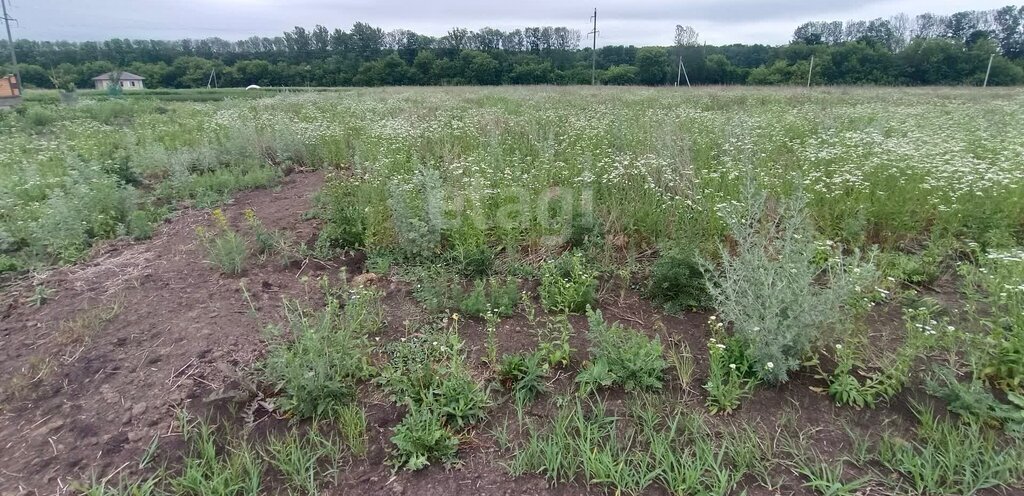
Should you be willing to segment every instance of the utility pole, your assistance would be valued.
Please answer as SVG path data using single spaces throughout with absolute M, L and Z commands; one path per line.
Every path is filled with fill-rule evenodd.
M 677 79 L 676 86 L 679 86 L 680 80 L 680 75 L 685 78 L 685 80 L 687 87 L 691 87 L 685 67 L 682 55 L 679 55 L 679 65 L 677 71 Z
M 810 88 L 812 75 L 814 64 L 814 55 L 812 55 L 810 61 L 810 65 L 808 75 L 807 83 L 807 87 Z
M 6 6 L 5 0 L 0 0 L 0 8 L 2 8 L 3 19 L 5 23 L 7 36 L 11 59 L 13 66 L 19 89 L 24 87 L 21 79 L 19 66 L 17 62 L 13 40 L 10 27 L 10 21 L 13 19 L 8 16 Z
M 591 34 L 593 38 L 592 51 L 592 85 L 596 85 L 596 38 L 598 34 L 597 25 L 597 10 L 595 7 L 594 12 L 592 17 L 593 25 L 593 30 L 587 34 Z
M 988 66 L 984 82 L 983 87 L 987 87 L 987 85 L 989 78 L 995 54 L 992 54 L 988 63 Z

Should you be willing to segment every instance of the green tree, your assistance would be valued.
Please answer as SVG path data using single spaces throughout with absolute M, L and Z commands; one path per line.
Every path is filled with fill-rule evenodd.
M 993 17 L 995 25 L 995 35 L 999 43 L 999 47 L 1002 54 L 1006 57 L 1013 59 L 1024 58 L 1024 4 L 1018 8 L 1009 5 L 997 10 Z
M 706 71 L 705 82 L 711 84 L 742 84 L 746 79 L 746 75 L 742 69 L 734 65 L 722 54 L 712 54 L 706 60 Z
M 508 77 L 508 82 L 512 84 L 550 84 L 554 82 L 554 77 L 555 71 L 551 62 L 545 61 L 542 58 L 530 55 L 525 55 L 514 60 L 511 71 Z
M 350 32 L 351 43 L 350 47 L 360 60 L 372 60 L 378 57 L 383 49 L 384 33 L 380 28 L 375 28 L 366 23 L 356 22 L 353 26 Z
M 662 85 L 667 82 L 669 61 L 667 49 L 661 47 L 643 47 L 638 50 L 636 58 L 636 63 L 638 74 L 638 80 L 641 84 L 650 85 Z
M 482 52 L 471 50 L 461 52 L 459 56 L 459 63 L 461 66 L 464 79 L 471 84 L 482 85 L 495 85 L 501 82 L 500 66 L 496 60 L 487 54 Z
M 364 63 L 353 80 L 353 83 L 359 86 L 383 86 L 404 85 L 410 83 L 411 70 L 397 54 L 392 53 L 386 57 L 375 61 Z
M 925 85 L 948 84 L 961 84 L 965 82 L 969 70 L 962 43 L 954 40 L 934 38 L 932 39 L 916 38 L 897 57 L 900 67 L 900 73 L 905 82 L 912 84 Z
M 165 75 L 165 83 L 169 78 L 172 82 L 169 86 L 181 88 L 194 88 L 205 87 L 209 80 L 211 73 L 215 68 L 222 69 L 219 63 L 198 57 L 192 56 L 177 58 Z
M 70 72 L 77 74 L 75 83 L 78 88 L 93 88 L 94 85 L 91 79 L 92 78 L 104 73 L 115 70 L 115 66 L 111 63 L 105 60 L 87 62 L 76 69 L 72 69 Z
M 828 58 L 819 64 L 822 77 L 830 84 L 895 84 L 896 61 L 892 53 L 885 47 L 876 43 L 860 42 L 844 43 L 830 49 Z
M 52 86 L 50 80 L 49 75 L 45 69 L 37 65 L 29 64 L 19 64 L 19 68 L 21 75 L 23 84 L 27 87 L 43 88 Z
M 233 72 L 233 76 L 232 80 L 236 86 L 246 86 L 254 84 L 262 86 L 270 86 L 273 75 L 273 67 L 269 62 L 262 60 L 244 60 L 236 63 L 232 68 Z
M 974 43 L 966 53 L 964 64 L 969 72 L 968 83 L 976 85 L 983 85 L 988 65 L 989 57 L 997 52 L 998 48 L 995 41 L 985 38 Z M 1004 86 L 1015 85 L 1024 83 L 1024 71 L 1005 57 L 997 55 L 993 59 L 988 84 L 994 86 Z
M 638 80 L 638 68 L 628 65 L 615 65 L 604 71 L 601 77 L 601 83 L 608 85 L 630 85 L 637 84 Z
M 776 85 L 785 84 L 802 85 L 806 84 L 808 73 L 810 69 L 810 64 L 809 60 L 805 60 L 790 64 L 783 60 L 777 60 L 772 65 L 759 67 L 751 71 L 747 80 L 748 84 L 765 85 Z M 812 75 L 812 84 L 821 84 L 825 82 L 821 74 L 821 70 L 815 69 Z M 816 59 L 816 66 L 818 63 L 818 59 Z
M 434 75 L 434 67 L 437 62 L 437 57 L 431 52 L 427 50 L 420 50 L 417 54 L 413 63 L 413 67 L 418 83 L 427 85 L 436 84 L 437 82 Z

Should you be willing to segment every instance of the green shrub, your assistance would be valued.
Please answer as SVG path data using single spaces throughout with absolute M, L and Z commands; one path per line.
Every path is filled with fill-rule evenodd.
M 120 85 L 115 81 L 111 81 L 111 84 L 106 85 L 106 93 L 108 97 L 115 98 L 119 98 L 123 95 L 123 90 Z
M 208 207 L 222 202 L 229 198 L 230 194 L 239 191 L 268 186 L 276 182 L 281 176 L 280 169 L 266 164 L 245 162 L 234 164 L 212 164 L 213 169 L 192 171 L 184 170 L 174 171 L 168 180 L 160 183 L 156 191 L 156 197 L 169 201 L 184 199 L 193 200 L 198 207 Z
M 103 173 L 96 167 L 73 159 L 67 163 L 69 176 L 62 181 L 59 188 L 50 190 L 40 206 L 40 216 L 31 222 L 24 241 L 28 246 L 42 251 L 59 262 L 70 263 L 77 261 L 86 254 L 93 241 L 97 239 L 109 239 L 125 234 L 125 225 L 137 201 L 137 191 L 130 187 L 122 185 L 117 179 Z
M 981 351 L 975 359 L 981 366 L 981 375 L 991 383 L 1008 392 L 1024 393 L 1024 292 L 1020 289 L 1024 276 L 1024 251 L 1019 249 L 995 251 L 979 255 L 978 265 L 962 264 L 959 269 L 965 283 L 965 290 L 972 299 L 977 299 L 988 307 L 979 321 L 989 331 L 973 342 Z
M 539 331 L 539 336 L 538 351 L 543 356 L 549 367 L 563 367 L 568 366 L 572 350 L 570 343 L 570 338 L 573 332 L 573 328 L 566 315 L 560 315 L 555 317 L 547 326 Z
M 532 401 L 547 389 L 546 379 L 548 374 L 548 366 L 545 355 L 539 352 L 513 354 L 502 357 L 497 373 L 498 378 L 505 389 L 511 391 L 517 403 L 521 405 Z
M 382 322 L 374 308 L 379 308 L 379 294 L 361 290 L 353 294 L 343 312 L 337 300 L 329 298 L 323 311 L 313 312 L 303 309 L 297 304 L 286 304 L 287 329 L 292 339 L 279 336 L 270 344 L 266 357 L 260 367 L 263 377 L 281 395 L 277 405 L 284 411 L 298 418 L 332 418 L 354 401 L 358 382 L 367 379 L 372 370 L 369 360 L 370 345 L 366 335 L 379 328 Z
M 858 376 L 854 375 L 854 371 L 858 364 L 855 360 L 853 348 L 850 344 L 844 345 L 840 343 L 836 347 L 835 359 L 836 367 L 832 374 L 826 376 L 828 384 L 828 393 L 835 401 L 837 405 L 849 405 L 859 409 L 866 405 L 873 407 L 875 403 L 875 396 L 870 388 L 863 384 Z
M 262 260 L 272 255 L 276 255 L 280 264 L 284 266 L 301 259 L 300 250 L 294 246 L 284 231 L 268 229 L 256 215 L 252 209 L 247 209 L 244 214 L 247 223 L 255 245 L 255 252 Z
M 336 474 L 341 456 L 341 443 L 333 434 L 325 436 L 318 431 L 318 423 L 314 422 L 310 429 L 300 433 L 299 429 L 291 429 L 283 435 L 274 435 L 269 437 L 264 445 L 263 454 L 280 475 L 285 487 L 289 489 L 289 494 L 305 494 L 309 495 L 320 494 L 320 481 Z
M 15 272 L 21 269 L 20 263 L 14 258 L 6 254 L 0 254 L 0 274 L 11 272 Z
M 440 250 L 442 237 L 443 215 L 443 186 L 437 170 L 425 169 L 417 172 L 413 178 L 411 187 L 404 187 L 397 182 L 392 184 L 388 200 L 399 253 L 411 260 L 429 260 L 434 258 Z
M 1024 466 L 1019 461 L 1024 458 L 1024 447 L 1019 440 L 1005 443 L 999 441 L 993 432 L 974 422 L 957 422 L 947 419 L 939 420 L 930 409 L 916 408 L 916 413 L 919 423 L 915 439 L 907 440 L 891 434 L 883 436 L 879 446 L 878 459 L 882 465 L 902 475 L 902 481 L 915 494 L 974 494 L 982 489 L 1010 486 L 1019 481 L 1024 474 Z
M 512 315 L 519 304 L 520 296 L 517 279 L 512 278 L 500 279 L 492 277 L 485 281 L 479 280 L 474 282 L 473 288 L 465 292 L 460 292 L 455 297 L 459 300 L 458 307 L 465 314 L 478 317 L 483 317 L 489 312 L 495 315 L 504 317 Z
M 197 228 L 197 234 L 206 249 L 209 262 L 215 265 L 225 274 L 235 275 L 242 273 L 249 250 L 244 238 L 230 227 L 223 213 L 218 209 L 212 212 L 216 231 L 210 232 L 202 228 Z
M 372 192 L 358 183 L 347 181 L 331 181 L 315 198 L 316 215 L 325 222 L 315 244 L 315 250 L 319 256 L 326 258 L 342 250 L 365 248 L 368 225 L 368 205 L 366 201 Z
M 138 171 L 132 165 L 131 158 L 125 150 L 118 150 L 118 152 L 105 163 L 102 168 L 103 172 L 117 179 L 121 184 L 135 186 L 139 186 L 142 182 Z
M 168 480 L 170 493 L 186 495 L 227 494 L 242 496 L 257 495 L 262 493 L 261 485 L 264 468 L 264 462 L 254 448 L 246 442 L 234 441 L 223 447 L 216 437 L 213 427 L 207 422 L 200 420 L 195 420 L 182 413 L 179 417 L 183 440 L 188 451 L 179 474 Z
M 898 281 L 916 285 L 933 283 L 940 275 L 942 257 L 928 250 L 921 254 L 913 254 L 894 252 L 883 253 L 879 257 L 879 267 L 883 275 L 890 277 Z
M 442 371 L 433 391 L 428 398 L 420 406 L 426 405 L 436 410 L 450 427 L 461 430 L 482 421 L 486 416 L 486 406 L 490 403 L 486 393 L 480 382 L 473 378 L 463 362 L 457 361 L 449 364 L 447 370 Z
M 476 281 L 471 289 L 460 295 L 458 305 L 461 312 L 467 315 L 480 317 L 488 313 L 490 305 L 488 301 L 486 287 L 487 283 L 483 281 Z
M 413 409 L 425 409 L 436 413 L 452 429 L 463 429 L 485 418 L 485 408 L 489 402 L 484 388 L 469 372 L 462 349 L 464 345 L 456 332 L 428 327 L 424 333 L 398 342 L 391 343 L 384 349 L 389 359 L 381 368 L 377 381 L 396 403 L 406 405 Z
M 969 382 L 961 383 L 952 369 L 936 366 L 926 380 L 925 389 L 928 393 L 945 401 L 949 410 L 970 421 L 985 425 L 1002 426 L 1008 431 L 1019 436 L 1024 434 L 1024 397 L 1014 392 L 1007 393 L 1009 404 L 998 401 L 982 380 L 974 376 Z
M 580 370 L 575 380 L 579 385 L 580 389 L 580 395 L 585 396 L 597 391 L 602 388 L 612 387 L 617 382 L 617 376 L 613 374 L 607 362 L 603 361 L 593 361 L 586 364 L 584 368 Z
M 428 312 L 435 314 L 455 307 L 458 301 L 456 284 L 445 271 L 436 267 L 412 267 L 402 273 L 413 285 L 412 291 L 413 297 L 423 305 Z
M 135 210 L 129 216 L 127 222 L 127 234 L 136 240 L 143 240 L 151 238 L 154 232 L 154 221 L 151 219 L 152 213 L 142 210 Z
M 703 387 L 708 393 L 706 405 L 711 413 L 730 413 L 739 407 L 742 399 L 750 394 L 756 384 L 757 375 L 753 372 L 750 361 L 746 356 L 744 343 L 736 337 L 725 337 L 724 332 L 724 324 L 712 315 L 709 321 L 710 330 L 715 337 L 708 342 L 709 358 L 709 378 Z M 774 363 L 768 362 L 768 368 L 774 367 Z
M 476 317 L 484 317 L 489 313 L 503 317 L 512 315 L 520 303 L 520 294 L 517 280 L 513 278 L 502 278 L 494 277 L 474 281 L 470 288 L 464 290 L 460 281 L 453 278 L 449 272 L 440 267 L 416 267 L 405 270 L 404 274 L 413 285 L 413 295 L 431 314 L 456 309 L 466 315 Z
M 467 277 L 486 277 L 491 273 L 494 263 L 496 252 L 488 243 L 486 233 L 475 224 L 470 216 L 464 215 L 455 227 L 446 233 L 450 246 L 447 256 L 449 262 L 457 273 Z
M 588 268 L 583 255 L 578 252 L 566 252 L 556 259 L 545 263 L 541 268 L 541 281 L 539 289 L 542 304 L 547 310 L 574 313 L 584 312 L 588 305 L 595 304 L 597 287 L 596 272 Z
M 571 225 L 569 227 L 568 245 L 574 248 L 586 248 L 596 246 L 600 246 L 604 241 L 604 225 L 598 217 L 589 212 L 574 209 Z
M 612 378 L 612 384 L 622 385 L 627 391 L 658 389 L 662 387 L 664 370 L 667 366 L 660 341 L 657 337 L 653 340 L 635 330 L 627 328 L 617 323 L 609 325 L 603 318 L 600 310 L 595 311 L 587 307 L 587 313 L 589 328 L 591 366 L 607 370 Z
M 858 343 L 848 342 L 836 344 L 834 358 L 836 365 L 835 370 L 830 374 L 820 374 L 829 383 L 828 392 L 839 405 L 849 405 L 859 409 L 865 406 L 873 408 L 880 402 L 889 400 L 902 390 L 911 377 L 911 367 L 914 360 L 927 350 L 934 334 L 933 327 L 940 327 L 928 309 L 906 309 L 904 317 L 907 334 L 900 346 L 885 357 L 881 364 L 870 368 L 861 363 Z M 943 321 L 942 328 L 947 324 Z
M 54 123 L 58 120 L 57 115 L 45 109 L 33 106 L 27 110 L 24 116 L 25 122 L 30 126 L 36 128 L 40 128 L 48 126 Z
M 669 312 L 676 312 L 684 310 L 705 308 L 710 304 L 706 280 L 696 250 L 684 246 L 673 245 L 664 248 L 651 270 L 651 278 L 648 293 L 652 300 L 665 306 Z
M 113 124 L 117 121 L 130 117 L 134 114 L 135 108 L 131 103 L 119 100 L 108 100 L 101 102 L 97 102 L 90 105 L 80 107 L 91 118 L 103 124 Z
M 1004 327 L 996 327 L 986 339 L 989 355 L 983 371 L 984 376 L 989 380 L 1004 390 L 1024 393 L 1024 327 L 1019 327 L 1020 323 L 1014 323 Z
M 394 445 L 390 462 L 396 469 L 419 470 L 426 467 L 432 461 L 439 461 L 447 465 L 453 465 L 457 460 L 456 455 L 460 441 L 433 409 L 413 407 L 395 428 L 391 441 Z
M 721 248 L 722 265 L 719 270 L 709 267 L 709 291 L 715 307 L 726 322 L 732 324 L 734 333 L 744 341 L 747 355 L 761 379 L 775 384 L 787 381 L 789 372 L 797 369 L 825 327 L 842 318 L 850 290 L 847 286 L 842 261 L 827 265 L 823 272 L 812 263 L 817 250 L 804 196 L 800 194 L 769 209 L 766 203 L 766 195 L 748 184 L 744 190 L 745 202 L 734 205 L 735 210 L 724 212 L 736 249 Z M 818 284 L 823 277 L 827 286 Z

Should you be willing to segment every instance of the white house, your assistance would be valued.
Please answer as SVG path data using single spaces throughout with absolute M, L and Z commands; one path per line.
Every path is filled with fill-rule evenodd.
M 117 73 L 111 72 L 105 73 L 91 79 L 93 80 L 96 89 L 101 90 L 108 89 L 116 78 L 118 83 L 123 90 L 139 90 L 144 89 L 143 80 L 146 78 L 127 72 L 122 71 Z

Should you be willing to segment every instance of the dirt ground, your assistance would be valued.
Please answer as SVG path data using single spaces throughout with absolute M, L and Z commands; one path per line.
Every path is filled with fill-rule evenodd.
M 206 262 L 198 244 L 195 227 L 210 225 L 210 211 L 185 210 L 159 227 L 151 240 L 137 243 L 116 241 L 97 248 L 88 262 L 57 270 L 33 282 L 51 289 L 52 297 L 39 307 L 31 305 L 32 285 L 8 294 L 8 301 L 0 303 L 0 371 L 6 384 L 0 419 L 0 493 L 56 494 L 72 480 L 130 472 L 154 437 L 168 434 L 176 407 L 202 400 L 232 380 L 231 373 L 261 353 L 261 326 L 252 318 L 241 288 L 243 283 L 262 316 L 277 314 L 282 294 L 303 295 L 303 274 L 314 278 L 328 268 L 318 264 L 290 268 L 270 263 L 235 278 L 223 277 Z M 311 198 L 323 183 L 321 173 L 291 174 L 279 188 L 244 192 L 223 209 L 234 225 L 241 225 L 243 212 L 251 207 L 269 229 L 285 229 L 303 242 L 317 233 L 315 222 L 301 220 Z
M 251 265 L 240 277 L 224 277 L 205 261 L 194 230 L 211 222 L 209 210 L 184 210 L 159 227 L 151 241 L 139 242 L 116 241 L 97 248 L 88 262 L 61 269 L 15 287 L 0 305 L 0 394 L 0 494 L 61 494 L 72 481 L 138 475 L 138 461 L 155 437 L 173 447 L 175 410 L 182 407 L 201 412 L 227 409 L 239 373 L 262 355 L 264 325 L 281 319 L 282 298 L 316 299 L 318 278 L 322 274 L 336 275 L 343 265 L 351 276 L 362 271 L 360 258 L 282 265 L 270 261 Z M 364 404 L 368 414 L 370 447 L 367 458 L 351 462 L 329 494 L 464 494 L 519 495 L 604 493 L 580 484 L 551 487 L 538 475 L 510 479 L 487 432 L 512 411 L 499 404 L 459 454 L 465 465 L 452 470 L 432 466 L 420 472 L 394 474 L 386 461 L 391 428 L 399 422 L 404 412 L 364 387 Z M 771 428 L 782 411 L 798 412 L 802 427 L 820 427 L 813 439 L 823 455 L 835 451 L 847 439 L 837 418 L 864 429 L 909 420 L 908 398 L 898 398 L 892 408 L 869 412 L 834 409 L 827 397 L 810 390 L 819 382 L 807 373 L 778 390 L 763 388 L 747 401 L 734 419 Z M 324 179 L 322 173 L 299 173 L 288 176 L 278 188 L 244 192 L 222 208 L 234 226 L 243 225 L 243 211 L 251 208 L 268 228 L 282 230 L 301 243 L 315 238 L 318 225 L 303 217 Z M 630 290 L 610 289 L 602 293 L 601 305 L 606 317 L 661 336 L 667 342 L 686 342 L 697 358 L 696 385 L 704 382 L 707 335 L 705 314 L 665 315 Z M 420 311 L 404 287 L 385 278 L 377 282 L 386 293 L 387 325 L 381 340 L 396 339 L 404 334 L 403 321 Z M 504 320 L 498 333 L 501 353 L 530 349 L 537 342 L 522 315 Z M 485 354 L 483 324 L 470 320 L 461 331 L 474 364 Z M 582 332 L 573 340 L 573 364 L 585 361 L 587 344 Z M 807 492 L 791 474 L 779 474 L 785 481 L 782 494 Z M 42 306 L 32 305 L 33 283 L 53 290 Z M 542 418 L 550 413 L 540 405 L 527 414 Z M 699 409 L 704 401 L 697 391 L 689 400 Z M 555 379 L 565 388 L 573 387 L 571 376 Z M 623 400 L 622 394 L 608 393 L 611 406 Z M 878 326 L 892 325 L 892 319 L 883 315 Z M 577 329 L 585 328 L 582 317 L 573 317 Z

